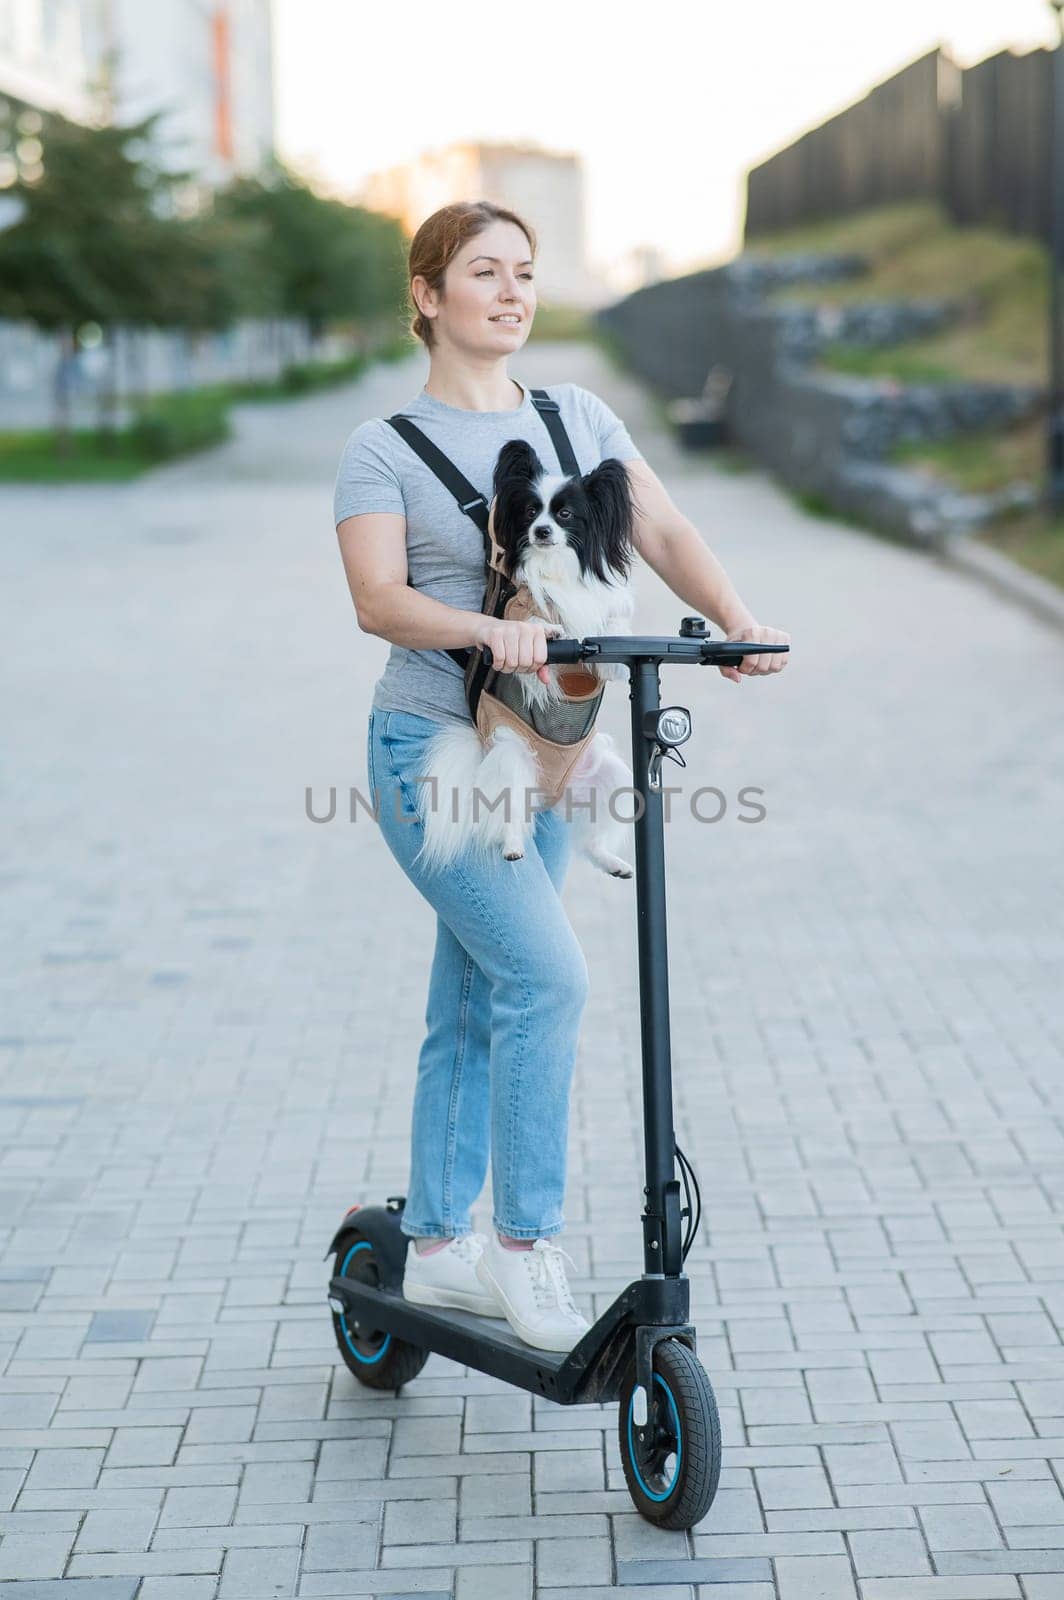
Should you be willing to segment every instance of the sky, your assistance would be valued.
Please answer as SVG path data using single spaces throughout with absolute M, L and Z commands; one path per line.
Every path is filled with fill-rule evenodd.
M 1002 48 L 1024 50 L 1051 42 L 1057 29 L 1047 0 L 759 0 L 662 0 L 600 4 L 585 0 L 514 0 L 509 4 L 413 0 L 381 7 L 364 0 L 274 0 L 278 145 L 285 159 L 329 191 L 353 197 L 366 175 L 460 140 L 521 141 L 582 157 L 585 171 L 588 257 L 593 270 L 607 275 L 635 248 L 648 244 L 662 252 L 667 271 L 682 271 L 728 259 L 741 242 L 744 173 L 760 161 L 938 44 L 967 66 Z

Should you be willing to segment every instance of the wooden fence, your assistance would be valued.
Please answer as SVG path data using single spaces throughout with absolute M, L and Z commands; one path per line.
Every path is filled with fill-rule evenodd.
M 1041 48 L 1019 56 L 1007 50 L 963 71 L 940 50 L 922 57 L 855 103 L 750 171 L 747 178 L 746 238 L 870 207 L 910 200 L 937 199 L 956 223 L 998 226 L 1020 234 L 1049 237 L 1049 150 L 1052 97 L 1052 53 Z

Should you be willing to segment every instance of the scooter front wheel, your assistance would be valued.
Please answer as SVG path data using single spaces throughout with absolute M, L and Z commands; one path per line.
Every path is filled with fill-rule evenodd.
M 678 1340 L 667 1339 L 655 1346 L 653 1360 L 653 1394 L 646 1397 L 646 1421 L 637 1420 L 635 1367 L 630 1368 L 621 1387 L 618 1417 L 621 1458 L 626 1480 L 635 1507 L 646 1519 L 661 1527 L 674 1530 L 692 1528 L 705 1516 L 716 1494 L 721 1466 L 721 1434 L 716 1400 L 707 1374 L 692 1350 Z
M 363 1385 L 376 1389 L 398 1389 L 417 1375 L 425 1365 L 429 1352 L 383 1331 L 369 1327 L 354 1318 L 350 1311 L 339 1312 L 332 1309 L 332 1322 L 339 1352 L 347 1368 Z M 381 1281 L 380 1267 L 372 1241 L 355 1228 L 344 1232 L 337 1243 L 334 1275 L 351 1278 L 377 1286 Z

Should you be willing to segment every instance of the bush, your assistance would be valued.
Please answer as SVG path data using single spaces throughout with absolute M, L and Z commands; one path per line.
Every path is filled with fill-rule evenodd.
M 75 430 L 62 450 L 55 435 L 48 431 L 0 432 L 0 482 L 119 481 L 132 478 L 155 464 L 221 443 L 230 436 L 229 408 L 234 402 L 280 400 L 348 381 L 374 362 L 402 359 L 413 347 L 405 336 L 362 354 L 329 363 L 294 363 L 285 368 L 279 379 L 219 384 L 212 387 L 136 398 L 132 422 L 126 427 L 114 430 Z
M 370 365 L 384 361 L 400 360 L 409 354 L 414 345 L 408 336 L 400 335 L 375 345 L 371 348 L 330 362 L 322 361 L 295 362 L 287 364 L 283 369 L 278 380 L 279 389 L 286 395 L 301 394 L 342 384 L 356 377 Z
M 281 388 L 288 394 L 300 394 L 341 383 L 356 376 L 367 364 L 367 358 L 362 355 L 354 355 L 334 362 L 303 362 L 291 363 L 285 366 L 279 380 Z
M 135 454 L 146 460 L 156 462 L 165 460 L 219 443 L 229 437 L 230 426 L 225 396 L 207 391 L 190 391 L 157 396 L 144 403 L 128 429 L 128 441 Z

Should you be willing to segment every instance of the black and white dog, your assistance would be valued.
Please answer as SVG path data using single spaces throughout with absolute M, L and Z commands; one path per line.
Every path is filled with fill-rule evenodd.
M 526 441 L 510 440 L 500 451 L 494 471 L 494 533 L 514 585 L 527 589 L 531 604 L 529 620 L 541 622 L 551 637 L 629 634 L 634 602 L 629 584 L 635 508 L 624 463 L 610 457 L 584 476 L 548 475 L 534 449 Z M 429 743 L 423 776 L 437 781 L 420 790 L 419 809 L 424 825 L 424 843 L 418 857 L 426 866 L 445 865 L 468 846 L 500 850 L 507 861 L 523 857 L 535 823 L 525 798 L 544 784 L 534 745 L 508 726 L 496 726 L 487 745 L 476 728 L 447 724 Z M 617 854 L 630 824 L 613 816 L 615 791 L 632 788 L 632 774 L 607 733 L 597 730 L 581 755 L 557 804 L 571 820 L 573 848 L 601 870 L 620 879 L 633 876 L 632 866 Z M 534 671 L 513 674 L 526 708 L 545 708 L 563 699 L 558 682 L 559 667 L 551 663 L 546 684 Z M 588 661 L 580 667 L 602 681 L 621 675 L 622 667 Z M 502 794 L 510 797 L 510 805 L 491 805 Z M 474 805 L 474 789 L 484 798 Z

